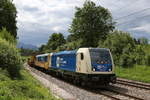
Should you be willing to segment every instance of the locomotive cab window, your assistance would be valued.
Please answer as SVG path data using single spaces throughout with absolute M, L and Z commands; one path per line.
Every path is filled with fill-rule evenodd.
M 79 54 L 81 55 L 81 60 L 85 59 L 84 58 L 84 54 L 83 53 Z

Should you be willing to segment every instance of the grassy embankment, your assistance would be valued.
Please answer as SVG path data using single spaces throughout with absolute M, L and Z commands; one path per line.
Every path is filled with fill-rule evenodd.
M 116 73 L 118 77 L 129 79 L 133 80 L 137 80 L 138 81 L 150 83 L 150 66 L 138 65 L 136 65 L 136 66 L 128 68 L 116 67 Z
M 19 79 L 12 80 L 7 72 L 8 71 L 2 70 L 0 67 L 0 100 L 56 100 L 56 98 L 51 95 L 48 90 L 48 89 L 45 88 L 36 80 L 25 70 L 21 70 L 21 73 L 22 77 L 23 78 Z
M 143 66 L 145 65 L 135 65 L 134 67 L 126 68 L 118 67 L 117 65 L 116 69 L 116 73 L 118 77 L 127 78 L 128 79 L 135 80 L 143 82 L 147 82 L 150 83 L 150 66 L 145 66 L 147 65 Z M 146 45 L 144 48 L 144 50 L 146 53 L 146 54 L 150 55 L 150 45 Z

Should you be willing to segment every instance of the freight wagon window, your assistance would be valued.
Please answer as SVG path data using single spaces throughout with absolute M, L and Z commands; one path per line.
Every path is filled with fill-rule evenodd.
M 44 58 L 45 63 L 46 61 L 47 63 L 48 58 L 46 55 Z
M 45 62 L 44 61 L 44 57 L 41 57 L 41 61 Z
M 39 62 L 41 60 L 39 56 L 38 59 Z
M 81 54 L 81 60 L 85 59 L 84 58 L 84 56 L 82 52 Z

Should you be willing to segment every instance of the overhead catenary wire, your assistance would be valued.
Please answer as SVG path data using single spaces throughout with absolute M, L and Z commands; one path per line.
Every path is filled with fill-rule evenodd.
M 121 10 L 127 7 L 130 8 L 131 7 L 136 5 L 133 5 L 133 3 L 135 4 L 139 1 L 141 0 L 135 0 L 137 1 L 133 0 L 132 1 L 134 2 L 129 2 L 131 3 L 127 6 L 127 5 L 119 8 L 117 9 Z M 118 0 L 120 1 L 122 0 Z M 126 8 L 125 10 L 127 10 Z
M 126 23 L 128 23 L 132 21 L 146 17 L 150 17 L 150 13 L 149 15 L 142 16 L 140 17 L 136 17 L 136 19 L 128 20 L 127 22 L 123 22 L 115 25 L 119 26 L 117 25 L 122 25 Z
M 129 14 L 115 19 L 113 20 L 118 20 L 131 16 L 138 14 L 144 11 L 150 10 L 150 8 L 146 8 L 141 10 L 140 10 Z

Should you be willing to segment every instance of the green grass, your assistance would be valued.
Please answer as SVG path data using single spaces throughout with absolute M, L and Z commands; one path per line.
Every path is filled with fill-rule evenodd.
M 56 98 L 50 94 L 50 93 L 47 88 L 44 87 L 35 79 L 25 70 L 21 70 L 21 73 L 22 77 L 23 78 L 14 80 L 10 79 L 9 74 L 8 75 L 7 71 L 0 69 L 0 100 L 56 100 Z
M 138 81 L 150 83 L 150 66 L 138 65 L 135 66 L 130 68 L 128 68 L 116 67 L 116 74 L 118 77 L 125 78 L 133 80 L 137 80 Z

